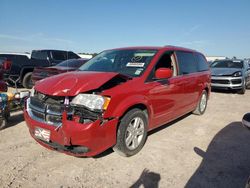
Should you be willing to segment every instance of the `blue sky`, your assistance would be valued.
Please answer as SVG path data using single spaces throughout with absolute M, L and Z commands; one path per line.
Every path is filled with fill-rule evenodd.
M 21 52 L 47 48 L 72 50 L 76 52 L 89 52 L 87 53 L 99 52 L 106 49 L 129 46 L 162 46 L 167 44 L 182 46 L 198 50 L 202 52 L 206 55 L 222 55 L 230 57 L 234 56 L 242 58 L 245 57 L 250 57 L 250 0 L 211 0 L 207 1 L 203 0 L 153 0 L 149 1 L 145 0 L 75 0 L 68 1 L 64 0 L 0 0 L 0 51 L 10 51 Z

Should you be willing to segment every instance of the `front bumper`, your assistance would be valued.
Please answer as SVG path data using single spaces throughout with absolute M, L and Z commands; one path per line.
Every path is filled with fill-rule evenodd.
M 72 120 L 67 120 L 67 118 L 62 118 L 62 123 L 59 127 L 43 122 L 38 121 L 32 118 L 31 117 L 26 107 L 24 111 L 24 117 L 30 133 L 33 138 L 40 144 L 47 148 L 75 156 L 94 156 L 98 154 L 115 145 L 116 141 L 116 128 L 118 123 L 118 119 L 116 118 L 109 120 L 104 121 L 98 120 L 88 123 L 79 123 Z M 50 137 L 48 142 L 41 140 L 35 136 L 35 129 L 38 127 L 50 131 Z
M 242 87 L 242 81 L 243 81 L 242 77 L 233 77 L 217 76 L 212 76 L 211 81 L 211 86 L 212 88 L 227 89 L 241 89 Z

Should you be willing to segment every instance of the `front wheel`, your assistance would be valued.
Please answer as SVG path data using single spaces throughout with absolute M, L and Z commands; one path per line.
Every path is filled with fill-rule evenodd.
M 204 114 L 205 111 L 207 106 L 208 96 L 207 91 L 203 90 L 202 94 L 201 95 L 200 99 L 195 110 L 192 112 L 197 115 L 201 115 Z
M 120 154 L 120 155 L 128 157 L 134 155 L 140 151 L 144 145 L 146 140 L 147 134 L 148 121 L 147 116 L 142 110 L 138 109 L 133 109 L 128 112 L 125 115 L 121 120 L 118 128 L 117 135 L 117 142 L 115 146 L 114 145 L 113 150 Z

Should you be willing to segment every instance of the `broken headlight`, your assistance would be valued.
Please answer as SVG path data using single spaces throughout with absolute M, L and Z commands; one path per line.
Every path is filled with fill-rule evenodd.
M 80 94 L 73 98 L 72 102 L 71 100 L 71 105 L 79 105 L 84 106 L 92 110 L 106 110 L 109 104 L 110 100 L 110 98 L 109 97 L 105 97 L 100 95 L 90 94 Z

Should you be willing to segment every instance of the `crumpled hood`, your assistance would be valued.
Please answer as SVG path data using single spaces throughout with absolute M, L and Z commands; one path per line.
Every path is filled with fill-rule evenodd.
M 230 76 L 234 73 L 240 71 L 241 71 L 241 69 L 235 68 L 211 68 L 211 75 L 214 76 Z
M 61 74 L 51 77 L 45 79 L 40 81 L 36 82 L 35 89 L 36 90 L 44 94 L 55 96 L 76 96 L 78 93 L 85 92 L 92 90 L 97 89 L 107 82 L 108 81 L 118 75 L 120 73 L 106 72 L 100 72 L 74 71 L 75 72 L 70 72 Z

